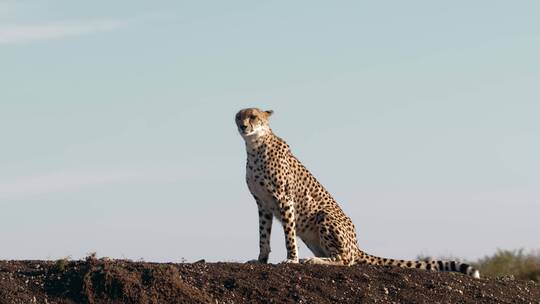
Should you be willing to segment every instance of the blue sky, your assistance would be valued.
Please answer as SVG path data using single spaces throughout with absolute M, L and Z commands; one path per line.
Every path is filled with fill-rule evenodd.
M 454 1 L 442 4 L 431 1 L 291 1 L 181 1 L 0 1 L 0 245 L 0 259 L 78 258 L 95 251 L 100 256 L 165 261 L 206 259 L 212 261 L 243 261 L 258 256 L 257 210 L 244 182 L 245 150 L 232 119 L 239 108 L 255 106 L 276 111 L 271 122 L 273 130 L 288 142 L 297 156 L 330 191 L 357 226 L 360 247 L 376 255 L 413 259 L 418 253 L 475 259 L 500 248 L 538 249 L 540 202 L 540 89 L 540 22 L 537 16 L 540 6 L 537 1 Z M 274 223 L 271 261 L 276 262 L 285 258 L 284 238 L 278 223 Z M 311 255 L 302 244 L 301 256 Z

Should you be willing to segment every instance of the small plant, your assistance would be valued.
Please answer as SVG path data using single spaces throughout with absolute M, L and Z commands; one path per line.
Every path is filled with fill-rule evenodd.
M 532 280 L 536 282 L 540 282 L 540 252 L 535 252 L 525 253 L 523 249 L 513 250 L 503 250 L 499 249 L 494 255 L 485 257 L 479 260 L 476 264 L 483 276 L 494 277 L 505 275 L 512 275 L 517 279 L 528 280 Z
M 69 256 L 57 260 L 54 265 L 54 270 L 55 270 L 62 273 L 66 270 L 66 266 L 67 266 L 71 257 Z

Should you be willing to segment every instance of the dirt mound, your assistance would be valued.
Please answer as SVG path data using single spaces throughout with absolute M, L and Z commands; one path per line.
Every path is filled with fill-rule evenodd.
M 89 258 L 85 261 L 0 261 L 0 304 L 15 303 L 254 303 L 449 303 L 540 303 L 540 285 L 533 282 L 518 281 L 509 277 L 493 279 L 474 279 L 460 274 L 427 272 L 418 270 L 359 265 L 351 267 L 336 267 L 313 265 L 261 265 L 226 263 L 191 263 L 178 264 L 150 263 Z

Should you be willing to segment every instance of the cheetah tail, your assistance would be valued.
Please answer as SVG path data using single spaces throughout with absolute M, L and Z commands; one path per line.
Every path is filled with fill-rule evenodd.
M 423 269 L 432 271 L 459 272 L 476 278 L 480 278 L 480 272 L 469 264 L 463 263 L 456 261 L 416 261 L 398 260 L 370 255 L 364 252 L 359 249 L 359 252 L 356 259 L 356 263 L 360 264 L 364 264 L 388 266 L 407 268 L 412 268 Z

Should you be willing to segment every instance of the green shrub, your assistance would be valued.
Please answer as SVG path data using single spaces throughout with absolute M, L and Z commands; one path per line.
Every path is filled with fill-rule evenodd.
M 59 259 L 55 262 L 54 267 L 53 269 L 57 271 L 58 272 L 64 272 L 69 262 L 70 257 L 64 257 L 66 258 Z
M 485 257 L 474 263 L 476 267 L 478 267 L 482 276 L 489 277 L 495 277 L 505 275 L 512 275 L 517 279 L 528 280 L 532 280 L 536 282 L 540 282 L 540 252 L 531 252 L 526 254 L 523 249 L 515 250 L 503 250 L 499 249 L 494 255 Z

